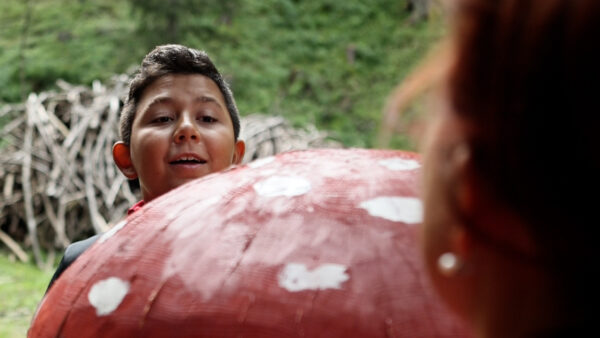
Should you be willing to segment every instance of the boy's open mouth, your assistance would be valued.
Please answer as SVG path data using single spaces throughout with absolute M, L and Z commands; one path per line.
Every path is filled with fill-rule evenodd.
M 193 156 L 184 156 L 169 162 L 171 164 L 205 164 L 206 162 L 207 161 Z

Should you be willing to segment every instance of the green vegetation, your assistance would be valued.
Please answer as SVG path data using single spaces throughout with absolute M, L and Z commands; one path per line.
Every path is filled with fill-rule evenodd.
M 44 293 L 51 276 L 51 272 L 45 272 L 40 270 L 33 264 L 25 264 L 10 260 L 7 253 L 0 251 L 0 338 L 9 337 L 25 337 L 29 325 L 36 308 Z
M 58 77 L 73 83 L 89 84 L 95 79 L 106 80 L 111 74 L 124 72 L 134 65 L 156 44 L 175 42 L 206 50 L 229 80 L 243 114 L 256 113 L 281 114 L 298 126 L 310 123 L 335 132 L 335 137 L 348 146 L 372 147 L 382 108 L 389 92 L 420 59 L 440 34 L 439 25 L 424 23 L 409 25 L 404 1 L 393 0 L 353 1 L 322 0 L 318 1 L 273 0 L 221 1 L 209 0 L 131 1 L 3 0 L 0 7 L 0 101 L 15 102 L 28 92 L 51 89 Z M 396 146 L 410 146 L 402 141 Z

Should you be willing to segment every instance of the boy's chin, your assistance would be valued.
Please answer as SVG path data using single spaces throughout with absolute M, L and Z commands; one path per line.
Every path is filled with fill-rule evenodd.
M 208 171 L 197 175 L 182 176 L 175 178 L 171 178 L 171 182 L 169 185 L 169 190 L 162 193 L 165 193 L 180 186 L 206 176 L 212 174 L 213 172 Z
M 194 163 L 192 164 L 171 164 L 167 172 L 171 178 L 172 177 L 187 179 L 195 179 L 206 175 L 212 172 L 216 171 L 209 164 L 205 163 L 200 164 Z
M 214 173 L 223 171 L 233 167 L 230 165 L 218 170 L 214 170 L 180 171 L 175 173 L 171 173 L 168 178 L 163 180 L 157 179 L 153 180 L 150 183 L 166 182 L 160 187 L 156 187 L 153 189 L 146 190 L 148 193 L 144 193 L 144 200 L 148 201 L 155 198 L 183 185 L 198 179 Z M 148 192 L 152 191 L 152 193 Z

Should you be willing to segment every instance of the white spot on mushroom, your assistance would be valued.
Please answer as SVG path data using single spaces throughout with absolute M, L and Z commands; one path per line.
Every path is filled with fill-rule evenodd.
M 361 203 L 359 207 L 366 210 L 371 216 L 379 217 L 396 222 L 402 222 L 408 224 L 417 224 L 422 222 L 423 212 L 422 202 L 416 198 L 408 197 L 382 196 Z
M 253 168 L 258 168 L 270 163 L 274 161 L 276 159 L 272 156 L 268 157 L 266 157 L 264 158 L 258 159 L 249 163 L 248 162 L 248 167 Z
M 99 239 L 99 243 L 101 243 L 105 242 L 108 238 L 112 237 L 112 236 L 126 225 L 126 221 L 124 220 L 118 223 L 113 227 L 102 235 Z
M 308 270 L 304 264 L 294 263 L 289 263 L 283 268 L 278 277 L 278 282 L 281 287 L 291 292 L 297 292 L 305 290 L 341 289 L 341 284 L 349 280 L 350 276 L 346 273 L 347 267 L 339 264 L 323 264 L 312 270 Z
M 263 168 L 265 169 L 261 169 L 260 174 L 263 177 L 269 177 L 277 174 L 277 170 L 273 168 Z
M 129 290 L 129 283 L 116 277 L 111 277 L 97 282 L 93 285 L 88 294 L 88 299 L 90 303 L 96 310 L 97 316 L 103 316 L 108 315 L 117 309 Z
M 310 191 L 311 185 L 309 181 L 301 177 L 295 176 L 272 176 L 264 180 L 258 182 L 253 185 L 254 190 L 261 196 L 272 197 L 281 196 L 290 197 L 302 195 Z
M 387 168 L 393 171 L 407 171 L 417 169 L 421 166 L 416 160 L 399 158 L 388 158 L 390 159 L 385 159 L 378 161 L 378 164 Z

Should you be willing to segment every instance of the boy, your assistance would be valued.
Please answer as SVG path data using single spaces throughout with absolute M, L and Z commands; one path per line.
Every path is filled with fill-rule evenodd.
M 231 165 L 241 163 L 245 149 L 244 141 L 238 139 L 240 129 L 239 114 L 231 91 L 210 59 L 204 52 L 179 45 L 163 45 L 155 48 L 142 61 L 141 68 L 130 84 L 128 96 L 120 117 L 121 140 L 113 145 L 113 158 L 122 173 L 129 179 L 139 179 L 143 199 L 128 210 L 128 214 L 135 212 L 147 202 L 191 180 L 225 169 Z M 49 285 L 48 290 L 53 283 L 72 262 L 98 239 L 98 235 L 72 244 L 67 249 Z

